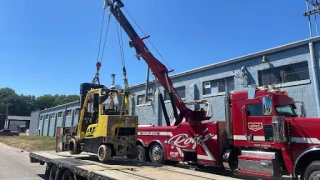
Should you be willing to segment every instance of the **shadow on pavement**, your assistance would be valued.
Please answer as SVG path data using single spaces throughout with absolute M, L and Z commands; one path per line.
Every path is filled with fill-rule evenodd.
M 45 180 L 47 180 L 49 179 L 45 177 L 45 174 L 37 174 L 39 177 Z
M 253 180 L 267 180 L 267 178 L 253 177 L 240 174 L 229 172 L 231 171 L 226 171 L 220 168 L 216 168 L 208 166 L 203 166 L 205 167 L 198 168 L 194 168 L 195 171 L 197 171 L 209 173 L 213 174 L 218 175 L 229 177 L 238 178 L 238 179 Z M 177 167 L 184 168 L 186 169 L 190 169 L 188 165 L 180 164 L 174 166 Z M 287 176 L 279 178 L 279 180 L 290 180 L 292 179 L 291 176 Z

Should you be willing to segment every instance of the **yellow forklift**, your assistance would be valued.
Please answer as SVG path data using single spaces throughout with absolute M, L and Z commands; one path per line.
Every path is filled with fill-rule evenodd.
M 103 85 L 91 83 L 82 83 L 80 87 L 80 111 L 76 134 L 72 136 L 69 142 L 69 152 L 72 154 L 78 154 L 82 152 L 88 152 L 97 154 L 99 161 L 107 161 L 113 156 L 125 156 L 131 159 L 136 158 L 137 154 L 137 149 L 135 145 L 137 138 L 138 116 L 133 115 L 129 115 L 129 99 L 132 93 L 130 93 L 126 76 L 125 68 L 123 68 L 125 85 L 124 89 L 118 88 L 114 85 L 114 76 L 113 79 L 113 85 L 109 88 Z

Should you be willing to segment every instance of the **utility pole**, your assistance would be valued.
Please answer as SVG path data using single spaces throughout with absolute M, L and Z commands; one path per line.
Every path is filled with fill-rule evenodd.
M 8 129 L 8 122 L 9 118 L 8 120 L 9 108 L 9 101 L 7 97 L 7 101 L 6 114 L 6 118 L 5 122 L 4 129 Z
M 311 24 L 312 24 L 310 15 L 311 17 L 313 14 L 314 18 L 315 28 L 316 32 L 316 36 L 320 35 L 318 34 L 318 30 L 317 15 L 319 15 L 320 11 L 320 2 L 317 0 L 306 0 L 306 5 L 307 11 L 303 13 L 303 16 L 308 17 L 308 21 L 310 37 L 314 36 L 313 35 L 313 29 Z M 310 10 L 310 4 L 312 8 Z

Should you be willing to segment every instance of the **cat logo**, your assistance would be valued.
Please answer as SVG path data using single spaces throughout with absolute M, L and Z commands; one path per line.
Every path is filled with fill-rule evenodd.
M 87 130 L 86 137 L 93 137 L 93 133 L 95 132 L 96 128 L 97 127 L 91 127 Z

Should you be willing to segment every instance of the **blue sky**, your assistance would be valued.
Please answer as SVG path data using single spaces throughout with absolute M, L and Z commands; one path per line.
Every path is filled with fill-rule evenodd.
M 141 0 L 123 0 L 126 8 L 135 19 L 146 34 L 151 34 L 150 39 L 171 67 L 176 73 L 266 49 L 304 39 L 309 37 L 307 19 L 301 15 L 306 10 L 305 1 L 299 0 L 237 1 L 239 0 L 221 1 L 212 0 L 194 1 L 177 0 L 171 1 Z M 103 0 L 86 1 L 72 0 L 65 1 L 61 0 L 50 1 L 30 0 L 2 0 L 0 6 L 0 62 L 1 66 L 0 87 L 10 87 L 20 94 L 33 94 L 37 96 L 45 94 L 78 94 L 81 82 L 91 82 L 96 70 L 95 66 L 97 55 L 101 24 Z M 117 74 L 116 83 L 122 85 L 122 66 L 117 38 L 116 22 L 112 16 L 104 57 L 100 74 L 101 83 L 108 86 L 111 84 L 110 73 Z M 128 47 L 128 36 L 123 32 L 124 53 L 130 86 L 145 82 L 146 66 L 145 61 L 139 61 L 134 57 L 135 53 L 134 49 Z M 143 36 L 136 26 L 134 26 L 139 35 Z M 154 48 L 149 47 L 155 53 Z

